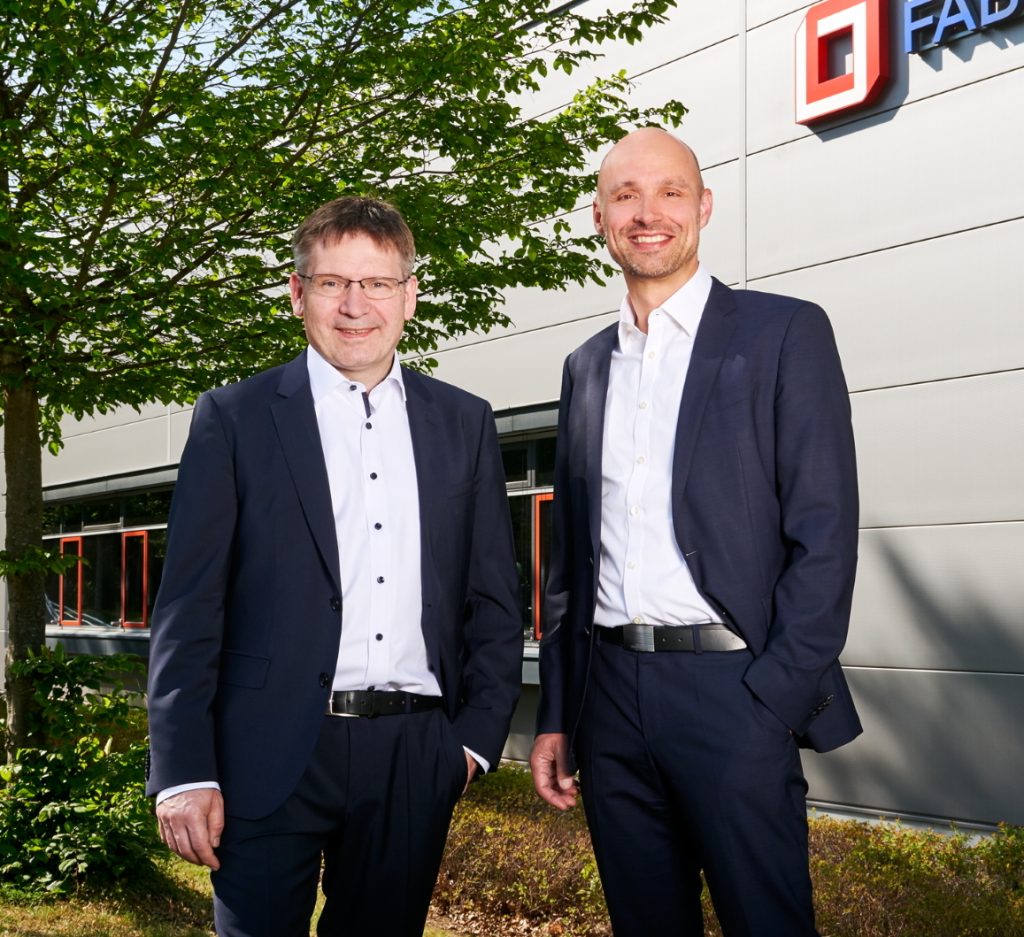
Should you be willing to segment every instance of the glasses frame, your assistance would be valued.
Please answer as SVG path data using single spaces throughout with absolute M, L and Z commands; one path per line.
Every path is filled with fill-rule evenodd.
M 360 279 L 351 279 L 338 275 L 327 273 L 309 275 L 297 273 L 298 278 L 310 282 L 310 290 L 316 295 L 324 296 L 326 298 L 339 298 L 346 293 L 353 283 L 358 284 L 367 298 L 373 301 L 385 301 L 393 298 L 400 293 L 402 286 L 410 280 L 411 276 L 401 279 L 383 276 L 373 276 Z M 323 293 L 315 287 L 314 279 L 318 277 L 331 277 L 345 284 L 337 297 Z M 395 284 L 393 292 L 385 297 L 375 297 L 367 294 L 367 282 L 387 280 Z

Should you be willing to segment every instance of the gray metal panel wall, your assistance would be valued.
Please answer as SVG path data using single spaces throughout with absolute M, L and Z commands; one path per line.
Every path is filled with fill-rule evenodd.
M 701 253 L 711 270 L 727 283 L 806 297 L 821 303 L 833 319 L 852 394 L 862 490 L 862 555 L 846 662 L 867 731 L 842 751 L 805 758 L 812 799 L 884 813 L 1024 823 L 1018 778 L 1024 775 L 1024 575 L 1024 309 L 1016 267 L 1024 249 L 1024 189 L 1018 180 L 1024 128 L 1015 102 L 1024 101 L 1024 22 L 918 56 L 902 55 L 895 30 L 891 82 L 878 103 L 816 132 L 796 124 L 792 113 L 794 35 L 809 3 L 682 4 L 645 48 L 646 60 L 625 49 L 611 57 L 640 73 L 636 101 L 676 95 L 692 108 L 680 132 L 696 149 L 717 202 Z M 555 393 L 559 360 L 581 340 L 615 318 L 622 287 L 614 285 L 560 294 L 510 295 L 508 308 L 516 327 L 488 342 L 442 352 L 440 374 L 483 392 L 501 406 L 521 406 Z M 589 226 L 590 205 L 580 205 L 573 223 Z

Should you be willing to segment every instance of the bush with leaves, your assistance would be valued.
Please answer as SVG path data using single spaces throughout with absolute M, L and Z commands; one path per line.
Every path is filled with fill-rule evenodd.
M 156 840 L 149 803 L 144 792 L 145 742 L 127 738 L 138 721 L 130 692 L 124 688 L 124 678 L 145 668 L 141 659 L 122 655 L 105 657 L 70 656 L 61 649 L 35 651 L 25 660 L 11 665 L 33 681 L 36 697 L 30 736 L 33 746 L 18 749 L 12 762 L 0 767 L 0 885 L 12 891 L 62 893 L 83 888 L 100 889 L 149 869 Z

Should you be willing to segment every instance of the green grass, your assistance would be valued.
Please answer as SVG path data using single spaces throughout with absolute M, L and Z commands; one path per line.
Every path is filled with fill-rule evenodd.
M 814 816 L 810 822 L 811 866 L 819 931 L 827 937 L 1024 937 L 1024 827 L 1006 827 L 976 843 L 963 836 L 909 829 L 892 824 L 872 824 Z M 578 809 L 562 814 L 539 803 L 526 772 L 506 768 L 474 785 L 457 810 L 435 894 L 435 906 L 475 935 L 520 933 L 523 926 L 564 937 L 608 937 L 610 929 L 582 812 Z M 720 931 L 705 892 L 706 937 L 720 937 Z
M 157 874 L 145 882 L 135 883 L 121 894 L 98 897 L 81 896 L 50 901 L 14 896 L 0 892 L 0 937 L 210 937 L 213 933 L 210 888 L 206 870 L 189 864 L 175 857 L 169 857 L 159 862 Z M 462 937 L 456 932 L 428 927 L 423 937 Z
M 819 928 L 824 937 L 1024 937 L 1024 827 L 1008 827 L 975 843 L 962 836 L 908 829 L 892 824 L 869 824 L 814 816 L 811 821 L 811 864 Z M 610 930 L 581 809 L 562 814 L 539 803 L 524 771 L 509 767 L 474 784 L 457 809 L 434 899 L 437 922 L 448 930 L 428 929 L 424 937 L 527 935 L 550 937 L 608 937 Z M 208 937 L 212 932 L 210 893 L 206 871 L 165 857 L 151 876 L 131 882 L 118 894 L 44 901 L 0 894 L 0 937 Z M 708 902 L 706 937 L 721 937 Z

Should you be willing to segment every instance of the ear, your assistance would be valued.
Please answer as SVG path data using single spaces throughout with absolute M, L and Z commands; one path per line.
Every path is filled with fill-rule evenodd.
M 700 211 L 699 215 L 700 227 L 702 229 L 706 226 L 710 219 L 713 211 L 713 194 L 710 189 L 706 188 L 701 192 L 700 203 Z
M 592 209 L 593 221 L 596 232 L 603 237 L 605 232 L 604 231 L 602 219 L 602 211 L 598 199 L 595 198 L 593 202 Z
M 418 279 L 411 274 L 404 285 L 405 295 L 405 300 L 404 319 L 407 321 L 413 317 L 415 311 L 417 299 Z
M 293 315 L 301 318 L 303 314 L 303 283 L 295 271 L 290 275 L 289 282 L 290 293 Z

